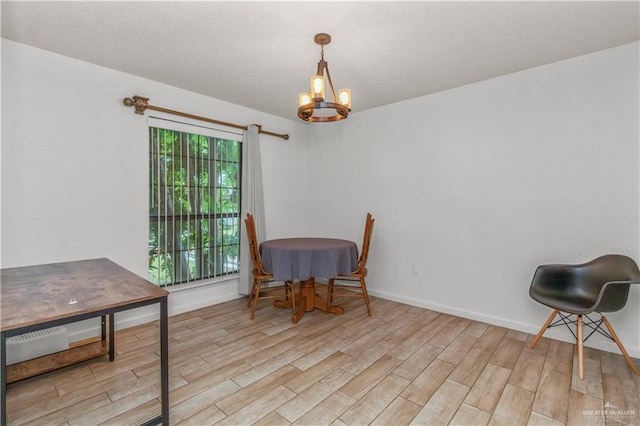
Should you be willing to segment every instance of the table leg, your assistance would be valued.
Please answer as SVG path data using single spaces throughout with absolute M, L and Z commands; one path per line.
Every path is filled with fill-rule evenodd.
M 327 308 L 327 304 L 325 300 L 315 292 L 315 281 L 313 277 L 312 277 L 307 280 L 301 282 L 300 288 L 301 294 L 307 298 L 305 309 L 307 312 L 312 311 L 315 309 L 319 309 L 326 313 Z M 330 312 L 336 314 L 344 314 L 344 309 L 340 306 L 331 306 Z
M 299 302 L 295 308 L 294 312 L 292 315 L 292 323 L 297 324 L 299 321 L 304 315 L 306 311 L 304 308 L 306 305 L 307 300 L 306 296 L 301 295 L 300 297 L 300 301 Z
M 0 425 L 2 426 L 6 425 L 7 412 L 6 411 L 6 392 L 7 384 L 6 379 L 7 379 L 6 356 L 6 336 L 4 332 L 0 334 L 0 354 L 1 358 L 0 363 L 0 372 L 1 376 L 0 381 L 1 381 L 0 388 L 0 412 L 1 410 Z
M 161 360 L 161 398 L 162 424 L 168 426 L 169 424 L 169 362 L 168 323 L 168 309 L 167 298 L 165 295 L 160 302 L 160 318 Z
M 279 308 L 283 308 L 292 309 L 292 323 L 296 324 L 302 317 L 306 311 L 306 303 L 307 299 L 301 292 L 296 302 L 296 306 L 293 306 L 294 301 L 294 297 L 288 300 L 276 300 L 273 302 L 273 306 Z
M 104 341 L 106 341 L 107 337 L 107 330 L 106 319 L 106 315 L 102 315 L 104 316 L 101 316 L 101 339 Z
M 103 342 L 108 341 L 109 348 L 108 351 L 109 357 L 109 361 L 113 361 L 115 358 L 115 351 L 114 328 L 114 313 L 106 315 L 101 316 L 101 339 Z M 109 324 L 107 327 L 107 316 L 109 319 Z
M 112 361 L 115 359 L 115 313 L 112 313 L 108 315 L 109 319 L 109 360 Z
M 328 311 L 327 310 L 327 304 L 325 300 L 320 296 L 318 294 L 314 294 L 314 307 L 321 310 L 324 312 Z M 329 310 L 330 313 L 338 314 L 340 315 L 344 313 L 344 309 L 340 306 L 332 305 L 330 309 Z
M 295 325 L 302 317 L 306 312 L 310 312 L 315 309 L 315 305 L 314 300 L 317 295 L 315 293 L 315 282 L 314 277 L 310 277 L 309 279 L 305 280 L 301 280 L 300 284 L 299 299 L 300 301 L 292 317 L 292 321 Z
M 315 282 L 314 277 L 310 277 L 309 279 L 300 281 L 300 297 L 306 299 L 306 303 L 303 306 L 305 312 L 312 312 L 315 308 L 314 304 L 315 288 Z
M 315 292 L 315 281 L 314 277 L 310 277 L 308 280 L 300 280 L 299 301 L 292 318 L 294 324 L 298 322 L 306 312 L 310 312 L 315 309 L 319 309 L 326 313 L 327 308 L 327 304 L 325 300 Z M 292 300 L 283 301 L 281 300 L 277 300 L 273 302 L 274 307 L 285 308 L 292 308 Z M 344 309 L 340 306 L 333 305 L 329 312 L 336 314 L 344 314 Z

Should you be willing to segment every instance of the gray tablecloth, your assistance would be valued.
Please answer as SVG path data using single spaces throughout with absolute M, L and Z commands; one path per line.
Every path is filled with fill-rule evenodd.
M 330 278 L 341 274 L 345 275 L 349 274 L 357 268 L 358 256 L 358 249 L 356 243 L 347 240 L 324 238 L 288 238 L 284 239 L 267 240 L 260 245 L 261 259 L 265 270 L 273 274 L 276 281 L 294 280 L 305 280 L 311 277 L 322 278 Z

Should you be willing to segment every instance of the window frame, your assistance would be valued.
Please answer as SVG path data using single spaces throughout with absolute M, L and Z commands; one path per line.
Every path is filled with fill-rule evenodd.
M 220 129 L 158 117 L 149 116 L 147 129 L 148 147 L 147 151 L 149 172 L 147 187 L 149 191 L 148 204 L 148 253 L 149 257 L 148 276 L 149 280 L 159 286 L 167 289 L 188 287 L 226 280 L 239 275 L 239 263 L 242 232 L 241 219 L 242 171 L 242 133 Z M 216 148 L 218 144 L 215 140 L 209 142 L 215 150 L 205 161 L 214 165 L 213 173 L 208 173 L 207 181 L 214 194 L 208 201 L 215 200 L 214 209 L 207 212 L 175 211 L 171 214 L 162 213 L 159 206 L 156 211 L 152 210 L 154 182 L 153 160 L 154 150 L 152 135 L 152 128 L 182 133 L 207 137 L 236 143 L 237 161 L 233 160 L 236 170 L 233 175 L 236 183 L 234 198 L 237 203 L 237 210 L 232 212 L 221 212 L 218 207 L 220 202 L 218 193 L 226 188 L 219 183 L 221 162 L 228 162 L 228 158 L 219 158 Z M 171 239 L 179 238 L 184 245 L 185 226 L 187 234 L 191 234 L 191 225 L 194 229 L 203 226 L 196 221 L 208 221 L 209 239 L 214 235 L 220 235 L 221 244 L 217 244 L 218 236 L 213 244 L 193 246 L 193 249 L 187 242 L 187 248 L 182 250 L 181 256 L 187 255 L 179 261 L 180 265 L 172 264 L 168 267 L 173 271 L 168 281 L 160 278 L 157 272 L 153 277 L 152 266 L 152 243 L 152 224 L 161 221 L 172 223 L 172 232 L 164 231 L 165 235 L 171 233 Z M 230 271 L 219 267 L 216 261 L 221 256 L 225 256 L 224 247 L 235 247 L 235 269 Z M 218 234 L 219 220 L 232 219 L 234 223 L 229 227 L 233 230 L 235 243 L 230 245 L 225 244 L 224 232 Z M 208 262 L 207 276 L 199 276 L 199 271 L 192 273 L 194 258 L 192 252 L 202 260 L 206 257 Z M 199 156 L 176 154 L 172 151 L 173 159 L 183 156 L 187 162 L 193 159 L 200 161 Z M 177 270 L 184 267 L 183 259 L 186 259 L 187 277 L 176 275 Z M 172 252 L 164 256 L 171 256 L 171 263 L 175 258 L 176 250 L 172 248 Z M 155 256 L 159 256 L 161 244 L 156 244 Z M 203 255 L 203 250 L 214 250 L 213 254 Z M 160 234 L 160 224 L 156 228 L 156 240 Z M 203 186 L 195 186 L 196 190 L 201 190 Z M 176 223 L 182 224 L 175 228 Z M 193 207 L 189 201 L 188 206 Z M 191 189 L 195 188 L 187 185 Z

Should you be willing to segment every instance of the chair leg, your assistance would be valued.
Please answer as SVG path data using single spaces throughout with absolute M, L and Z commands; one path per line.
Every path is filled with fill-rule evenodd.
M 623 356 L 631 368 L 633 372 L 636 376 L 640 376 L 640 372 L 620 341 L 613 328 L 606 317 L 602 314 L 602 318 L 604 321 L 605 325 L 610 333 L 621 352 Z
M 288 284 L 289 282 L 287 293 L 291 292 L 292 312 L 292 323 L 295 323 L 296 311 L 295 293 L 295 289 L 293 286 L 293 281 L 289 281 Z
M 577 315 L 577 321 L 576 325 L 577 337 L 578 361 L 579 378 L 584 380 L 584 358 L 583 335 L 583 320 L 582 315 Z
M 325 313 L 329 315 L 330 311 L 332 303 L 334 284 L 334 279 L 329 279 L 327 287 L 327 293 L 326 308 Z
M 370 303 L 368 294 L 364 277 L 360 278 L 361 287 L 366 306 L 367 310 L 368 316 L 372 316 L 371 315 Z
M 256 280 L 255 283 L 255 294 L 253 302 L 251 315 L 250 319 L 252 320 L 255 318 L 255 314 L 257 306 L 257 302 L 259 297 L 259 293 L 262 285 L 262 281 L 260 280 Z
M 551 314 L 534 339 L 530 346 L 532 350 L 536 345 L 542 336 L 553 320 L 557 314 L 559 310 L 554 310 Z
M 252 283 L 250 293 L 247 301 L 247 305 L 245 306 L 249 307 L 255 294 L 255 280 L 252 280 Z

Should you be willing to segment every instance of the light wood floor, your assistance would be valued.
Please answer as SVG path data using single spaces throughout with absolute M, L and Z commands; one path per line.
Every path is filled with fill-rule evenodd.
M 262 302 L 253 322 L 242 299 L 175 316 L 170 319 L 170 417 L 172 425 L 346 425 L 437 425 L 441 424 L 478 425 L 640 424 L 640 380 L 632 374 L 621 355 L 586 349 L 586 379 L 578 380 L 573 345 L 544 338 L 533 351 L 528 348 L 531 335 L 381 299 L 372 298 L 373 317 L 368 317 L 360 299 L 344 299 L 345 315 L 338 316 L 316 311 L 306 314 L 297 326 L 290 323 L 290 311 L 271 307 L 269 299 Z M 136 424 L 159 413 L 158 323 L 151 323 L 117 332 L 117 356 L 113 364 L 101 358 L 8 386 L 9 424 L 67 425 Z

